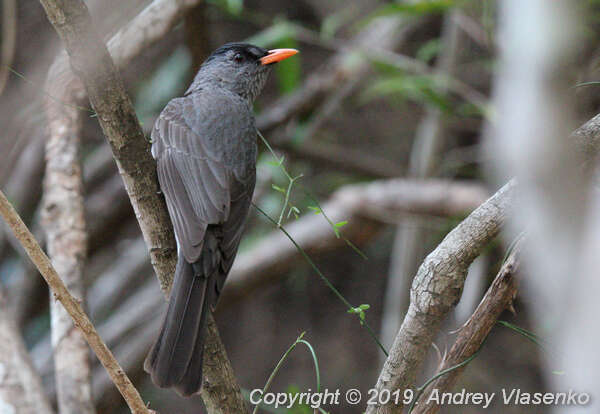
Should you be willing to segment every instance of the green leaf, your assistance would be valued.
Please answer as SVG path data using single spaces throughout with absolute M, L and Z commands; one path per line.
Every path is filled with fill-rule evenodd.
M 243 0 L 226 0 L 226 5 L 228 12 L 236 16 L 240 15 L 244 7 Z
M 336 228 L 340 228 L 344 226 L 349 222 L 347 221 L 341 221 L 334 224 L 334 225 Z
M 286 190 L 274 184 L 272 184 L 272 188 L 277 191 L 284 194 L 286 193 Z
M 293 57 L 282 61 L 275 67 L 278 84 L 280 92 L 283 94 L 291 93 L 293 91 L 299 86 L 301 78 L 301 69 L 300 65 L 301 59 L 298 54 Z M 295 39 L 291 36 L 278 42 L 277 47 L 280 48 L 299 48 Z
M 439 38 L 431 40 L 427 42 L 422 46 L 419 49 L 416 54 L 416 57 L 420 60 L 424 62 L 428 62 L 438 55 L 438 54 L 441 49 L 441 43 Z
M 408 4 L 409 3 L 397 3 L 387 4 L 379 8 L 374 14 L 374 16 L 382 16 L 398 14 L 402 14 L 414 16 L 420 16 L 428 14 L 440 14 L 445 12 L 456 4 L 454 0 L 426 0 Z
M 255 44 L 262 47 L 270 48 L 279 44 L 289 38 L 296 38 L 296 27 L 283 19 L 282 21 L 277 22 L 269 27 L 246 40 L 247 43 Z
M 429 104 L 437 107 L 444 112 L 449 112 L 452 108 L 451 104 L 445 96 L 436 91 L 436 85 L 434 80 L 431 76 L 419 75 L 409 75 L 399 74 L 397 75 L 384 77 L 377 80 L 371 84 L 363 94 L 362 99 L 369 100 L 384 96 L 394 95 L 422 103 Z
M 321 213 L 322 212 L 321 208 L 314 206 L 308 206 L 308 209 L 313 210 L 316 215 L 317 213 L 317 215 Z

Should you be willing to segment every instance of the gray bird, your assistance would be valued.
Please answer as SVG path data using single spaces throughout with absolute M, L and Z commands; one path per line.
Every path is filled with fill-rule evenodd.
M 265 84 L 271 65 L 297 53 L 294 49 L 267 50 L 250 44 L 230 43 L 219 48 L 204 62 L 184 96 L 170 101 L 158 118 L 152 132 L 152 154 L 156 160 L 159 183 L 166 200 L 177 242 L 178 258 L 168 309 L 159 335 L 145 361 L 144 367 L 158 387 L 172 387 L 184 397 L 199 392 L 202 384 L 202 365 L 207 313 L 214 308 L 234 260 L 238 248 L 254 190 L 257 147 L 256 142 L 257 136 L 252 108 L 253 102 Z

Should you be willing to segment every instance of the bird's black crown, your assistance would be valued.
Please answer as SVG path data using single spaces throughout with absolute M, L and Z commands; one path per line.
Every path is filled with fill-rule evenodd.
M 215 50 L 207 59 L 205 63 L 207 63 L 220 57 L 225 56 L 231 51 L 235 52 L 232 57 L 241 63 L 244 62 L 259 62 L 259 59 L 267 55 L 269 50 L 247 43 L 228 43 Z

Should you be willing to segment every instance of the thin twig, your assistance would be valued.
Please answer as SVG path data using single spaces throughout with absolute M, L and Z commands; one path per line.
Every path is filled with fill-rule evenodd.
M 40 272 L 52 290 L 56 299 L 60 301 L 69 314 L 104 367 L 126 401 L 133 414 L 149 414 L 154 412 L 146 407 L 138 392 L 97 332 L 94 326 L 82 308 L 78 300 L 71 295 L 40 246 L 7 199 L 2 191 L 0 191 L 0 213 L 18 240 Z

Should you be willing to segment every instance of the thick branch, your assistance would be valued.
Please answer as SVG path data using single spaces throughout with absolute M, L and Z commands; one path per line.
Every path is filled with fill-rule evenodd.
M 87 254 L 87 238 L 84 214 L 82 175 L 80 161 L 80 145 L 81 111 L 76 107 L 63 105 L 52 99 L 46 99 L 46 113 L 50 132 L 46 147 L 46 171 L 44 183 L 44 207 L 42 211 L 42 223 L 46 233 L 48 253 L 57 272 L 61 274 L 65 283 L 73 295 L 84 306 L 85 291 L 83 280 L 84 267 Z M 81 332 L 75 328 L 68 313 L 59 302 L 50 300 L 53 355 L 54 356 L 58 406 L 61 414 L 91 414 L 95 413 L 91 390 L 91 371 L 88 347 Z M 52 75 L 51 70 L 47 89 L 55 99 L 70 97 L 71 90 Z
M 446 236 L 437 248 L 427 256 L 414 279 L 411 291 L 411 302 L 405 318 L 391 348 L 375 387 L 380 391 L 386 389 L 391 392 L 405 389 L 413 384 L 419 368 L 443 319 L 460 298 L 468 267 L 481 251 L 499 232 L 506 218 L 509 208 L 513 202 L 516 184 L 514 180 L 508 183 L 472 213 Z M 396 413 L 401 411 L 401 406 L 387 405 L 369 405 L 366 413 Z
M 477 352 L 505 309 L 510 308 L 513 300 L 517 293 L 517 283 L 516 276 L 518 272 L 520 263 L 519 259 L 522 241 L 519 241 L 503 265 L 474 313 L 461 329 L 455 342 L 450 351 L 445 357 L 437 371 L 440 372 L 462 363 Z M 466 366 L 462 366 L 447 373 L 430 384 L 423 393 L 414 411 L 415 414 L 433 414 L 438 412 L 441 407 L 436 404 L 427 404 L 430 394 L 434 390 L 440 394 L 451 390 L 461 373 L 465 370 Z
M 49 19 L 56 29 L 64 43 L 69 56 L 72 69 L 85 85 L 91 103 L 98 116 L 99 122 L 109 142 L 141 228 L 144 238 L 150 249 L 151 259 L 161 283 L 162 290 L 168 290 L 171 281 L 175 260 L 175 246 L 169 218 L 162 198 L 158 196 L 159 191 L 154 163 L 149 152 L 150 144 L 143 134 L 129 98 L 125 91 L 123 83 L 105 46 L 94 32 L 90 15 L 83 2 L 76 0 L 41 0 Z
M 164 200 L 159 194 L 155 163 L 150 154 L 150 144 L 143 134 L 132 105 L 121 79 L 105 46 L 95 33 L 88 10 L 82 0 L 41 0 L 49 19 L 59 34 L 69 55 L 72 69 L 84 84 L 103 131 L 110 144 L 145 240 L 150 250 L 151 262 L 161 283 L 161 287 L 166 293 L 170 289 L 176 258 L 174 236 Z M 239 387 L 232 374 L 232 370 L 210 314 L 206 347 L 212 351 L 204 353 L 204 369 L 205 383 L 201 394 L 210 412 L 245 412 L 246 408 Z
M 1 191 L 0 194 L 0 213 L 44 278 L 54 293 L 55 298 L 60 301 L 84 336 L 86 340 L 110 375 L 112 380 L 123 396 L 133 414 L 148 414 L 152 412 L 146 408 L 139 394 L 110 351 L 99 336 L 90 320 L 83 310 L 78 300 L 71 295 L 48 259 L 33 236 Z
M 443 319 L 460 298 L 468 266 L 481 250 L 497 233 L 506 216 L 508 208 L 513 204 L 516 183 L 513 179 L 502 188 L 454 229 L 426 259 L 419 269 L 411 290 L 411 302 L 409 310 L 398 333 L 376 384 L 377 389 L 402 390 L 412 385 L 418 368 L 421 364 Z M 573 132 L 571 138 L 576 148 L 589 159 L 595 159 L 600 151 L 600 124 L 598 115 Z M 403 407 L 390 405 L 382 406 L 371 405 L 367 407 L 366 413 L 399 413 Z

